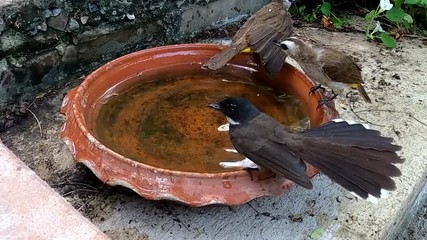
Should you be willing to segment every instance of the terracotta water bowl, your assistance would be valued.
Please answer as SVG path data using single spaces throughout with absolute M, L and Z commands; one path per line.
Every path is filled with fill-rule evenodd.
M 334 108 L 325 106 L 316 109 L 321 96 L 319 92 L 309 96 L 308 91 L 315 84 L 291 65 L 285 65 L 278 75 L 270 77 L 265 73 L 264 68 L 259 66 L 256 57 L 250 54 L 241 54 L 233 59 L 231 63 L 221 70 L 215 71 L 209 71 L 201 68 L 201 64 L 220 51 L 223 46 L 208 44 L 190 44 L 188 45 L 174 45 L 148 49 L 123 56 L 108 63 L 96 70 L 85 79 L 81 85 L 70 91 L 64 99 L 61 110 L 66 116 L 66 121 L 62 129 L 61 136 L 75 159 L 90 168 L 99 179 L 110 185 L 121 185 L 132 189 L 146 199 L 155 200 L 165 199 L 177 201 L 192 206 L 201 206 L 215 204 L 235 205 L 244 203 L 258 197 L 278 195 L 288 190 L 294 183 L 284 178 L 276 176 L 268 171 L 252 171 L 251 177 L 248 171 L 242 169 L 234 170 L 227 169 L 210 172 L 178 171 L 149 165 L 124 156 L 113 150 L 100 142 L 94 130 L 100 107 L 109 99 L 130 86 L 152 80 L 158 76 L 162 77 L 179 73 L 186 74 L 207 74 L 213 76 L 224 73 L 234 75 L 243 81 L 249 81 L 260 82 L 275 89 L 279 89 L 299 100 L 305 115 L 309 118 L 311 127 L 319 125 L 339 116 Z M 215 113 L 225 123 L 224 116 L 207 108 L 202 111 L 211 111 L 208 118 L 215 118 Z M 318 171 L 312 167 L 308 167 L 307 174 L 311 179 Z M 227 141 L 229 133 L 223 133 Z M 203 120 L 197 123 L 203 125 Z

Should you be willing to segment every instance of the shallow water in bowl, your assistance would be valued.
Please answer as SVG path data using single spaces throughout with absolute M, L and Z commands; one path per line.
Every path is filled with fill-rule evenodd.
M 208 103 L 217 102 L 227 96 L 242 96 L 247 98 L 251 101 L 262 111 L 272 116 L 283 124 L 293 128 L 301 129 L 306 127 L 308 121 L 299 104 L 295 99 L 273 89 L 247 82 L 238 81 L 230 77 L 185 76 L 177 78 L 153 81 L 140 83 L 120 93 L 116 94 L 101 106 L 94 128 L 95 134 L 98 140 L 114 151 L 135 161 L 160 168 L 192 172 L 208 172 L 212 173 L 231 171 L 236 169 L 224 169 L 219 166 L 219 162 L 241 160 L 242 156 L 234 153 L 226 152 L 225 149 L 233 147 L 229 139 L 228 132 L 220 132 L 216 129 L 227 121 L 222 114 L 207 107 Z

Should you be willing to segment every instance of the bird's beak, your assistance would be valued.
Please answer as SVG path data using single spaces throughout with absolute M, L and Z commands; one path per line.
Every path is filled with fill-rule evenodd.
M 207 106 L 216 110 L 220 110 L 220 108 L 219 104 L 215 103 L 211 103 L 213 104 L 210 104 Z
M 276 40 L 273 40 L 273 43 L 277 46 L 283 49 L 283 50 L 287 50 L 288 48 L 286 44 L 283 44 Z
M 273 40 L 273 42 L 276 46 L 281 47 L 282 47 L 279 41 L 275 40 Z

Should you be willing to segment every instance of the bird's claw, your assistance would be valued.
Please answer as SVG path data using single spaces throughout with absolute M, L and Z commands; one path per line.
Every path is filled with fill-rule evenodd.
M 334 100 L 336 97 L 337 99 L 338 94 L 335 93 L 333 89 L 331 92 L 332 92 L 332 97 L 329 99 Z
M 318 101 L 318 105 L 316 109 L 317 110 L 318 110 L 323 106 L 331 101 L 331 99 L 321 99 Z
M 309 96 L 312 96 L 310 95 L 314 94 L 314 92 L 320 89 L 320 91 L 321 89 L 323 94 L 326 90 L 323 86 L 320 85 L 322 84 L 318 84 L 318 85 L 311 87 L 309 92 Z
M 338 95 L 339 94 L 335 94 L 333 91 L 332 94 L 333 92 L 333 96 L 329 98 L 323 98 L 318 101 L 318 105 L 316 109 L 317 110 L 323 106 L 323 105 L 328 104 L 334 100 Z

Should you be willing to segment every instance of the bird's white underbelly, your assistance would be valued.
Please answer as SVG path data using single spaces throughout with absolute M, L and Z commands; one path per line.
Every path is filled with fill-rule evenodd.
M 345 83 L 331 81 L 330 80 L 327 84 L 328 87 L 332 89 L 344 89 L 348 87 L 349 87 L 349 85 Z

